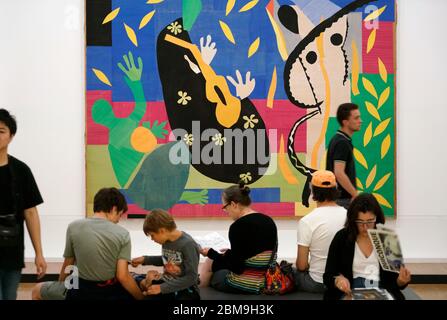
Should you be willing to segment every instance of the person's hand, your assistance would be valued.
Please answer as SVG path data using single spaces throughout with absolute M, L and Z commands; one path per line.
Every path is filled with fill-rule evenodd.
M 156 295 L 161 293 L 161 289 L 160 285 L 152 285 L 142 294 L 147 295 Z
M 251 94 L 255 87 L 255 79 L 250 79 L 250 72 L 249 70 L 246 74 L 245 84 L 243 81 L 242 76 L 239 70 L 236 70 L 236 76 L 238 81 L 237 82 L 230 76 L 225 77 L 235 86 L 236 90 L 236 95 L 242 100 L 247 97 Z
M 138 67 L 136 66 L 132 52 L 128 51 L 128 55 L 123 55 L 123 59 L 126 65 L 126 67 L 120 62 L 119 61 L 118 66 L 122 72 L 126 75 L 126 82 L 128 78 L 131 81 L 139 81 L 141 78 L 143 66 L 143 63 L 141 57 L 138 57 L 137 61 L 138 63 Z
M 208 255 L 208 252 L 210 248 L 201 248 L 200 250 L 200 254 L 205 257 L 209 256 Z
M 334 283 L 337 289 L 345 293 L 346 294 L 351 294 L 351 291 L 350 284 L 349 280 L 342 275 L 338 275 L 340 276 L 335 277 Z
M 158 271 L 152 270 L 151 270 L 147 272 L 146 277 L 146 283 L 150 283 L 154 280 L 159 280 L 161 276 L 161 275 Z
M 44 277 L 46 273 L 47 265 L 45 260 L 43 256 L 41 255 L 35 257 L 35 261 L 37 276 L 38 279 L 40 279 Z
M 402 266 L 401 266 L 399 271 L 399 275 L 397 279 L 397 283 L 399 287 L 402 287 L 408 284 L 411 280 L 411 273 L 406 267 Z
M 144 263 L 144 257 L 142 256 L 140 257 L 138 257 L 131 260 L 131 263 L 132 267 L 136 267 Z
M 215 42 L 212 42 L 211 35 L 207 35 L 206 39 L 206 43 L 204 45 L 204 39 L 202 36 L 200 39 L 200 49 L 202 58 L 204 62 L 208 65 L 211 63 L 217 51 Z
M 144 292 L 148 289 L 148 285 L 147 284 L 146 279 L 144 279 L 139 282 L 139 286 L 141 291 Z

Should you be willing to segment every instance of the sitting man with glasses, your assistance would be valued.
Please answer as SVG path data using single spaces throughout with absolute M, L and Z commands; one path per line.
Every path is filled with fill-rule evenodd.
M 325 293 L 325 299 L 339 299 L 346 295 L 351 295 L 351 288 L 369 288 L 376 287 L 385 289 L 396 299 L 401 300 L 405 299 L 401 291 L 407 286 L 411 279 L 411 275 L 409 270 L 403 266 L 401 266 L 399 273 L 389 272 L 382 269 L 380 265 L 371 241 L 368 235 L 368 229 L 375 228 L 378 223 L 385 224 L 385 219 L 384 214 L 380 206 L 374 196 L 370 194 L 364 193 L 354 199 L 348 209 L 345 227 L 336 234 L 330 246 L 323 279 L 327 289 Z

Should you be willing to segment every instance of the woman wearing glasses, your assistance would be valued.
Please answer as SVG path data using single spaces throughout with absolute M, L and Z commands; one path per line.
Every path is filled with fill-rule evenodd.
M 402 266 L 399 273 L 385 271 L 381 268 L 367 230 L 376 227 L 376 224 L 385 224 L 385 218 L 382 209 L 373 195 L 364 193 L 355 198 L 350 205 L 347 212 L 347 219 L 344 228 L 336 234 L 330 246 L 323 279 L 327 289 L 325 295 L 325 299 L 340 299 L 344 294 L 349 295 L 352 288 L 380 287 L 385 289 L 392 294 L 395 299 L 405 299 L 401 291 L 407 286 L 411 279 L 411 275 L 409 270 Z
M 277 240 L 277 229 L 273 219 L 266 215 L 258 212 L 251 208 L 250 188 L 241 183 L 238 185 L 234 185 L 224 190 L 222 194 L 222 209 L 234 220 L 229 229 L 229 240 L 232 247 L 223 253 L 218 252 L 211 248 L 201 248 L 201 254 L 207 258 L 200 271 L 200 283 L 202 287 L 210 285 L 220 291 L 232 293 L 250 293 L 259 294 L 264 285 L 265 274 L 272 256 L 272 251 L 276 250 Z

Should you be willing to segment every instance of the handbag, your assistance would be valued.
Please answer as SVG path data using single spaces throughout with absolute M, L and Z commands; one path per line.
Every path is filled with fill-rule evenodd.
M 278 244 L 277 243 L 273 252 L 272 253 L 270 261 L 269 266 L 265 274 L 265 285 L 263 291 L 264 294 L 272 295 L 281 294 L 279 295 L 285 294 L 294 290 L 295 288 L 295 282 L 292 264 L 287 262 L 288 261 L 282 260 L 279 265 L 274 259 L 276 255 L 277 251 Z

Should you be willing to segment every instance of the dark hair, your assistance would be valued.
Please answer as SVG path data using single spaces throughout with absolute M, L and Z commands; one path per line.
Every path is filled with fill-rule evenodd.
M 156 233 L 162 228 L 166 228 L 169 232 L 177 228 L 176 224 L 171 214 L 166 211 L 162 209 L 152 209 L 151 213 L 147 214 L 143 226 L 143 231 L 147 236 L 151 231 Z
M 96 194 L 94 198 L 94 212 L 101 212 L 110 213 L 113 207 L 116 206 L 118 212 L 127 212 L 128 209 L 126 200 L 122 194 L 116 188 L 112 187 L 113 188 L 103 188 L 99 190 Z
M 0 109 L 0 122 L 2 122 L 6 125 L 5 126 L 9 128 L 10 132 L 11 135 L 15 135 L 17 131 L 17 124 L 14 116 L 13 116 L 5 109 Z
M 226 203 L 230 203 L 232 201 L 236 203 L 239 203 L 244 206 L 249 206 L 251 203 L 251 199 L 249 195 L 251 191 L 249 187 L 244 184 L 244 183 L 240 181 L 238 185 L 234 185 L 227 188 L 223 191 L 223 199 L 224 199 Z
M 329 188 L 324 188 L 318 187 L 311 185 L 311 189 L 312 195 L 313 200 L 319 202 L 332 201 L 336 201 L 334 200 L 338 199 L 340 193 L 337 189 L 337 187 Z
M 339 106 L 337 110 L 337 120 L 341 127 L 342 125 L 343 127 L 343 120 L 348 120 L 350 116 L 352 110 L 356 110 L 359 109 L 358 105 L 357 105 L 353 103 L 344 103 L 340 105 Z
M 360 212 L 364 213 L 368 211 L 373 213 L 376 217 L 376 224 L 380 223 L 381 224 L 385 223 L 385 217 L 383 211 L 375 197 L 371 194 L 367 193 L 362 193 L 355 198 L 351 203 L 347 211 L 347 218 L 345 223 L 345 227 L 349 235 L 349 237 L 353 242 L 357 238 L 358 232 L 356 221 Z

